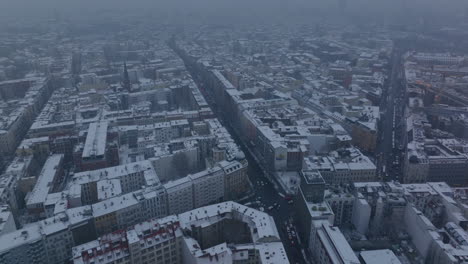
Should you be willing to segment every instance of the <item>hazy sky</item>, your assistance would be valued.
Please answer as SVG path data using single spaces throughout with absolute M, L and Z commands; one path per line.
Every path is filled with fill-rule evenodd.
M 339 16 L 338 0 L 0 0 L 0 14 L 3 18 L 7 17 L 11 19 L 20 20 L 24 18 L 41 18 L 52 17 L 55 10 L 63 16 L 73 18 L 85 18 L 91 15 L 95 17 L 102 10 L 119 10 L 114 14 L 118 17 L 123 12 L 131 13 L 142 12 L 152 12 L 156 13 L 163 12 L 170 14 L 177 12 L 193 13 L 199 15 L 214 15 L 217 19 L 223 15 L 234 17 L 270 15 L 275 17 L 282 16 L 286 19 L 297 14 L 297 12 L 303 12 L 305 16 L 324 15 L 321 13 L 317 14 L 310 10 L 314 8 L 334 12 Z M 346 0 L 347 4 L 347 12 L 365 16 L 402 16 L 423 15 L 429 17 L 442 15 L 450 17 L 461 16 L 468 6 L 468 0 Z

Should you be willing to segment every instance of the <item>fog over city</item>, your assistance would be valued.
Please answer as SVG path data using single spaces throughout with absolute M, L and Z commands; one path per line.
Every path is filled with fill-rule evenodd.
M 95 18 L 105 11 L 115 11 L 116 16 L 132 13 L 152 14 L 189 14 L 193 16 L 207 17 L 214 20 L 209 22 L 217 23 L 218 16 L 225 16 L 234 21 L 238 18 L 250 18 L 268 16 L 263 19 L 279 20 L 282 22 L 295 21 L 298 17 L 329 17 L 338 18 L 344 16 L 368 17 L 377 20 L 386 19 L 390 21 L 397 19 L 402 19 L 412 23 L 416 19 L 436 19 L 443 18 L 450 21 L 465 14 L 468 4 L 462 0 L 449 0 L 445 1 L 437 0 L 397 0 L 393 1 L 383 0 L 262 0 L 200 0 L 196 1 L 186 0 L 137 0 L 133 1 L 117 0 L 103 0 L 99 1 L 87 0 L 76 1 L 72 0 L 45 0 L 41 1 L 21 0 L 12 1 L 8 0 L 2 0 L 0 12 L 3 19 L 34 19 L 47 17 L 54 13 L 58 13 L 72 19 L 82 19 Z
M 391 264 L 468 264 L 468 0 L 0 0 L 0 264 Z

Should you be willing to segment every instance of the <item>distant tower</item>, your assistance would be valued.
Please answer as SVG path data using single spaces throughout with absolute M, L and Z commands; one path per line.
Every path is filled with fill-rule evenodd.
M 123 84 L 123 88 L 130 92 L 131 85 L 129 76 L 127 68 L 126 63 L 124 63 L 124 69 Z

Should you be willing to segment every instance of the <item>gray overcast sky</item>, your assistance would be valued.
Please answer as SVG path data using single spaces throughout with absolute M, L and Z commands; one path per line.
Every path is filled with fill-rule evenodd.
M 147 12 L 151 11 L 158 12 L 181 12 L 214 15 L 212 14 L 235 16 L 263 14 L 283 14 L 287 20 L 287 15 L 296 14 L 292 11 L 298 11 L 308 12 L 309 8 L 324 8 L 336 12 L 339 0 L 0 0 L 0 16 L 18 19 L 27 18 L 43 18 L 52 15 L 55 9 L 64 16 L 85 17 L 91 14 L 95 16 L 97 11 L 104 9 L 111 10 L 118 10 L 116 17 L 123 9 L 127 12 L 134 12 L 139 10 Z M 443 15 L 450 16 L 462 15 L 468 6 L 468 1 L 464 0 L 343 0 L 348 2 L 348 10 L 357 14 L 373 15 L 377 13 L 388 14 L 422 14 L 429 16 Z

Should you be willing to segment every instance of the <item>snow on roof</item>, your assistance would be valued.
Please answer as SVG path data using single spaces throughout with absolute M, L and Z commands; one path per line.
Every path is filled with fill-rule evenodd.
M 443 182 L 428 182 L 427 184 L 433 188 L 436 191 L 441 194 L 448 195 L 452 196 L 453 195 L 453 191 L 452 189 L 447 183 Z
M 62 192 L 58 192 L 56 193 L 52 193 L 48 194 L 45 201 L 44 202 L 44 206 L 50 206 L 54 205 L 55 207 L 55 204 L 64 198 L 63 194 Z
M 8 251 L 21 245 L 26 244 L 31 244 L 38 241 L 42 239 L 42 235 L 40 226 L 38 221 L 36 223 L 28 225 L 21 229 L 0 236 L 0 254 Z
M 89 182 L 93 182 L 105 179 L 117 179 L 124 176 L 140 172 L 143 172 L 146 180 L 154 183 L 159 182 L 159 179 L 154 168 L 149 160 L 140 161 L 117 166 L 111 167 L 90 171 L 81 172 L 74 175 L 73 179 L 73 183 L 78 184 L 84 184 Z M 146 173 L 144 172 L 149 171 Z
M 220 82 L 225 86 L 224 89 L 235 89 L 235 87 L 221 74 L 218 70 L 214 70 L 213 73 Z
M 216 263 L 232 263 L 233 261 L 232 250 L 228 247 L 227 243 L 223 243 L 216 245 L 206 249 L 202 250 L 200 248 L 193 251 L 192 253 L 197 259 L 197 263 L 200 264 L 208 264 L 213 263 L 213 259 L 216 259 Z M 187 240 L 186 239 L 186 243 L 190 243 L 193 241 Z
M 236 250 L 249 249 L 254 249 L 258 250 L 261 261 L 262 264 L 270 264 L 289 263 L 283 244 L 280 242 L 270 242 L 272 243 L 246 246 L 242 246 L 236 247 Z
M 207 206 L 183 213 L 179 215 L 181 226 L 185 228 L 189 228 L 193 225 L 204 226 L 208 225 L 213 221 L 217 221 L 221 220 L 218 215 L 236 212 L 239 213 L 242 220 L 248 224 L 252 230 L 257 229 L 257 232 L 253 238 L 254 242 L 260 242 L 265 238 L 275 238 L 280 239 L 273 219 L 267 214 L 234 202 L 225 202 Z M 253 231 L 252 234 L 254 236 Z
M 339 263 L 358 264 L 360 263 L 350 246 L 341 232 L 338 227 L 331 227 L 328 223 L 324 223 L 321 229 L 317 230 L 317 234 L 322 242 L 322 245 L 327 249 L 328 255 L 332 260 L 333 263 Z
M 53 186 L 53 182 L 55 177 L 58 172 L 59 168 L 64 156 L 63 154 L 56 154 L 49 156 L 44 165 L 36 183 L 33 189 L 29 194 L 26 203 L 27 207 L 37 204 L 44 203 L 49 192 Z
M 13 215 L 11 211 L 9 209 L 7 205 L 1 205 L 0 208 L 0 233 L 3 232 L 4 229 L 6 224 L 7 224 L 8 219 L 13 219 Z
M 354 182 L 353 184 L 355 188 L 372 187 L 382 187 L 382 183 L 380 182 Z
M 111 179 L 109 180 L 105 179 L 107 180 L 98 181 L 97 184 L 98 200 L 100 201 L 108 199 L 122 194 L 122 190 L 120 180 L 118 179 Z
M 375 263 L 384 264 L 401 264 L 400 260 L 397 257 L 391 250 L 387 249 L 382 249 L 384 250 L 374 250 L 362 251 L 360 254 L 361 258 L 363 259 L 365 264 L 371 264 Z
M 37 143 L 46 142 L 50 141 L 48 136 L 43 136 L 45 137 L 37 137 L 33 138 L 25 139 L 21 142 L 18 148 L 19 149 L 25 149 L 29 148 L 33 145 Z
M 337 171 L 340 170 L 375 170 L 376 168 L 375 164 L 366 156 L 359 151 L 358 149 L 354 148 L 347 148 L 348 154 L 344 155 L 339 154 L 337 151 L 331 151 L 328 155 L 324 156 L 316 156 L 308 157 L 305 161 L 310 169 L 329 169 Z
M 86 139 L 85 144 L 82 155 L 83 158 L 88 158 L 98 156 L 103 156 L 105 153 L 105 149 L 107 137 L 108 122 L 99 122 L 97 123 L 91 123 L 89 126 Z
M 190 188 L 192 187 L 191 182 L 191 178 L 189 177 L 185 177 L 172 181 L 170 181 L 164 184 L 164 188 L 167 190 L 168 194 L 175 191 L 186 188 Z
M 425 183 L 414 183 L 410 184 L 402 184 L 403 189 L 404 187 L 405 192 L 412 193 L 428 193 L 432 195 L 436 195 L 437 193 L 429 184 Z
M 187 212 L 179 215 L 180 222 L 182 229 L 187 228 L 191 228 L 194 226 L 208 226 L 221 220 L 225 217 L 241 218 L 240 220 L 248 224 L 251 230 L 257 229 L 258 235 L 252 234 L 253 244 L 231 245 L 224 243 L 202 250 L 196 240 L 190 237 L 184 237 L 184 240 L 192 254 L 197 258 L 198 263 L 212 263 L 212 259 L 217 259 L 216 263 L 230 263 L 234 260 L 241 260 L 245 258 L 251 250 L 257 250 L 262 263 L 288 263 L 286 253 L 278 235 L 274 221 L 268 214 L 261 212 L 233 202 L 225 202 L 218 204 L 204 207 Z
M 34 243 L 42 240 L 44 235 L 48 235 L 68 230 L 69 226 L 78 224 L 88 220 L 91 216 L 90 205 L 77 208 L 67 209 L 65 213 L 61 213 L 53 217 L 29 224 L 20 229 L 0 236 L 0 254 L 22 245 Z
M 105 235 L 96 240 L 74 247 L 73 252 L 74 263 L 89 263 L 82 260 L 90 261 L 103 256 L 112 260 L 123 258 L 128 255 L 117 254 L 121 247 L 115 247 L 107 251 L 100 250 L 110 243 L 119 243 L 126 247 L 137 244 L 142 250 L 176 237 L 181 238 L 192 256 L 200 263 L 231 263 L 235 260 L 247 259 L 249 251 L 256 250 L 262 263 L 275 264 L 289 263 L 282 243 L 277 232 L 273 219 L 267 214 L 233 202 L 225 202 L 200 208 L 178 215 L 172 215 L 167 217 L 145 221 L 134 226 L 123 232 L 116 232 Z M 221 220 L 225 217 L 230 217 L 238 219 L 248 224 L 252 230 L 257 229 L 260 234 L 253 238 L 253 243 L 240 245 L 223 243 L 202 250 L 198 241 L 187 234 L 183 235 L 183 230 L 189 230 L 198 225 L 208 226 Z
M 7 168 L 5 172 L 9 174 L 13 174 L 17 176 L 22 176 L 26 171 L 33 159 L 33 155 L 29 155 L 27 156 L 18 156 L 14 158 L 14 159 Z
M 102 216 L 110 213 L 118 211 L 118 210 L 139 204 L 139 202 L 135 197 L 133 193 L 129 193 L 124 195 L 111 198 L 104 201 L 99 202 L 92 205 L 93 212 L 93 216 L 96 217 Z
M 221 167 L 217 166 L 213 166 L 213 167 L 207 169 L 193 174 L 186 176 L 189 178 L 193 181 L 195 181 L 198 179 L 205 178 L 203 177 L 209 176 L 216 175 L 216 173 L 219 173 L 223 171 Z

